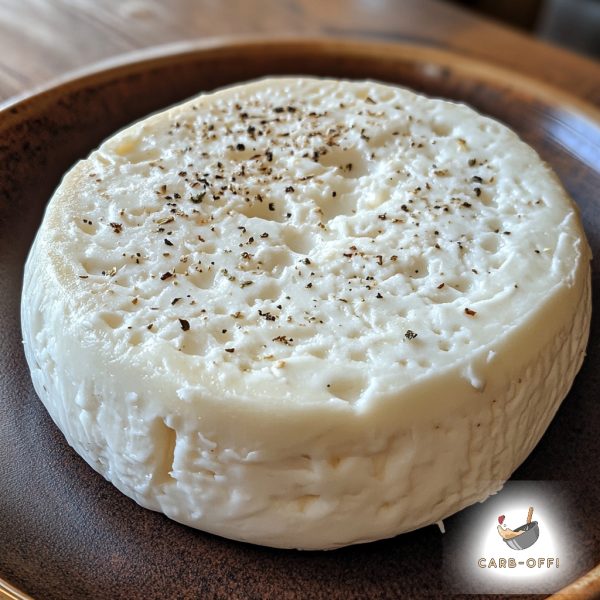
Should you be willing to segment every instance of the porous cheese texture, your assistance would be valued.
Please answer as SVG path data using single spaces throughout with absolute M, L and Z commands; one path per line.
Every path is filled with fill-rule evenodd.
M 288 78 L 262 80 L 201 96 L 142 121 L 115 135 L 69 172 L 51 200 L 26 265 L 22 306 L 24 345 L 35 388 L 65 438 L 90 465 L 138 503 L 188 525 L 234 539 L 278 547 L 322 549 L 383 538 L 432 524 L 497 491 L 536 445 L 568 391 L 584 357 L 590 318 L 590 253 L 576 208 L 548 166 L 509 129 L 469 108 L 378 83 Z

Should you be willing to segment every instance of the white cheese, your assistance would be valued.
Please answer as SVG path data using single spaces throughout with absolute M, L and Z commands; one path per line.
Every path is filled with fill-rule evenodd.
M 26 265 L 22 309 L 25 350 L 37 392 L 69 442 L 88 463 L 138 503 L 188 525 L 231 538 L 279 547 L 328 548 L 387 537 L 436 522 L 498 490 L 537 443 L 570 387 L 583 359 L 590 321 L 590 253 L 575 207 L 548 166 L 508 128 L 465 107 L 377 83 L 273 78 L 205 95 L 142 121 L 114 136 L 70 171 L 52 199 Z

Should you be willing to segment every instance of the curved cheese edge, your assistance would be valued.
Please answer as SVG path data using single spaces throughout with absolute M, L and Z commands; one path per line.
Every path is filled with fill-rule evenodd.
M 110 346 L 112 332 L 93 330 L 92 335 L 81 331 L 81 320 L 69 318 L 82 312 L 81 281 L 69 256 L 61 255 L 66 245 L 56 243 L 57 232 L 64 231 L 66 214 L 73 209 L 89 173 L 89 164 L 81 163 L 69 174 L 53 200 L 28 262 L 24 287 L 23 322 L 25 349 L 36 389 L 71 444 L 96 469 L 141 504 L 187 524 L 233 538 L 282 547 L 325 548 L 390 536 L 439 520 L 497 490 L 535 445 L 571 384 L 583 358 L 589 324 L 589 250 L 576 214 L 565 199 L 562 235 L 557 235 L 558 277 L 534 310 L 523 309 L 523 315 L 493 340 L 466 353 L 466 358 L 421 375 L 400 389 L 380 376 L 380 385 L 355 403 L 331 400 L 283 402 L 272 394 L 252 403 L 242 394 L 230 394 L 225 402 L 205 381 L 198 385 L 194 363 L 166 343 L 158 360 L 146 346 L 137 347 L 122 361 Z M 554 192 L 564 193 L 557 182 L 546 172 Z M 116 136 L 116 140 L 127 138 L 140 124 Z M 146 128 L 165 119 L 159 115 L 144 123 Z M 176 108 L 167 115 L 178 115 L 186 109 Z

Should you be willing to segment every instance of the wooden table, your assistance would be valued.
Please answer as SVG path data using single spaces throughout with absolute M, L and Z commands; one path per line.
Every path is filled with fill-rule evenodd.
M 450 49 L 521 72 L 557 86 L 593 104 L 600 105 L 600 63 L 552 46 L 439 0 L 96 0 L 0 0 L 0 101 L 24 93 L 72 70 L 87 66 L 100 60 L 141 48 L 178 41 L 228 35 L 316 35 L 367 37 L 389 41 L 404 41 Z

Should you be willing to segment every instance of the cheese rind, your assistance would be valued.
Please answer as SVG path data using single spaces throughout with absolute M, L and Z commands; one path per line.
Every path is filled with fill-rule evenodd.
M 191 526 L 236 539 L 280 547 L 327 548 L 387 537 L 435 522 L 496 491 L 535 446 L 567 392 L 583 360 L 590 320 L 589 250 L 575 207 L 547 166 L 507 128 L 467 108 L 376 83 L 279 78 L 257 82 L 200 97 L 141 122 L 114 136 L 67 175 L 50 203 L 26 266 L 22 311 L 25 350 L 37 392 L 72 446 L 96 469 L 137 502 Z

